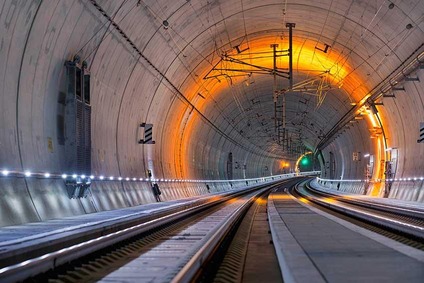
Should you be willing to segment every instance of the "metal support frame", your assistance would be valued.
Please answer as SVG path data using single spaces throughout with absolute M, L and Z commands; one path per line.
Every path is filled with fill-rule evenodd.
M 276 49 L 278 46 L 278 44 L 273 44 L 270 46 L 273 50 L 273 92 L 274 112 L 274 119 L 275 131 L 278 137 L 278 142 L 279 140 L 279 136 L 280 134 L 278 126 L 277 117 L 277 104 L 278 100 L 277 83 L 277 77 L 276 72 L 277 68 L 276 61 Z
M 273 120 L 274 118 L 275 141 L 282 146 L 284 151 L 291 149 L 293 142 L 287 130 L 286 103 L 286 91 L 300 92 L 315 91 L 327 91 L 330 87 L 321 82 L 321 77 L 310 79 L 298 85 L 294 86 L 293 58 L 293 28 L 295 28 L 295 23 L 287 23 L 286 26 L 289 30 L 289 48 L 286 50 L 278 50 L 278 44 L 270 44 L 272 51 L 250 52 L 245 52 L 250 48 L 241 49 L 240 45 L 234 46 L 232 51 L 223 53 L 217 62 L 204 77 L 205 80 L 213 78 L 219 81 L 221 77 L 226 78 L 232 81 L 231 78 L 255 74 L 273 75 L 273 95 L 274 111 Z M 257 65 L 252 63 L 252 59 L 272 58 L 273 62 L 272 68 Z M 284 69 L 277 67 L 277 57 L 289 56 L 289 60 L 288 68 Z M 290 81 L 287 89 L 279 90 L 277 83 L 278 76 Z M 320 82 L 319 86 L 315 85 L 316 80 Z M 281 107 L 279 104 L 279 96 L 281 96 Z
M 404 86 L 399 86 L 401 87 L 392 87 L 392 91 L 405 91 L 405 90 Z
M 292 89 L 293 87 L 293 55 L 292 36 L 292 30 L 295 26 L 295 23 L 286 23 L 286 27 L 290 28 L 289 29 L 289 88 Z
M 204 77 L 203 80 L 214 78 L 219 79 L 219 77 L 231 77 L 244 76 L 247 74 L 259 74 L 270 75 L 278 76 L 284 78 L 289 79 L 289 72 L 284 69 L 274 68 L 270 68 L 253 64 L 247 61 L 254 59 L 264 58 L 272 56 L 274 58 L 285 56 L 289 56 L 286 50 L 274 50 L 271 56 L 269 52 L 249 53 L 249 55 L 254 54 L 261 54 L 264 56 L 256 57 L 250 57 L 246 59 L 242 58 L 240 54 L 244 55 L 246 54 L 240 53 L 231 55 L 227 54 L 223 54 L 220 59 Z M 229 68 L 223 64 L 227 62 L 232 63 L 235 67 Z M 236 74 L 231 75 L 227 74 L 231 72 Z M 243 68 L 247 66 L 250 68 Z M 249 50 L 246 49 L 242 51 Z
M 322 150 L 332 142 L 339 131 L 345 127 L 351 121 L 355 119 L 360 108 L 363 107 L 368 100 L 375 101 L 382 97 L 395 97 L 395 95 L 388 95 L 387 93 L 395 91 L 404 91 L 404 88 L 397 86 L 400 82 L 404 81 L 405 77 L 409 75 L 420 67 L 424 61 L 424 42 L 403 62 L 389 75 L 380 83 L 371 90 L 369 99 L 352 107 L 325 135 L 317 145 L 316 150 Z M 385 136 L 384 131 L 383 132 L 383 136 Z

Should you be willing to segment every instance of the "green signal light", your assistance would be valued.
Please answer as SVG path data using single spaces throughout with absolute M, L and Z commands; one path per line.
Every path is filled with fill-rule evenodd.
M 304 165 L 308 165 L 309 164 L 309 160 L 307 158 L 303 158 L 301 161 L 301 164 Z

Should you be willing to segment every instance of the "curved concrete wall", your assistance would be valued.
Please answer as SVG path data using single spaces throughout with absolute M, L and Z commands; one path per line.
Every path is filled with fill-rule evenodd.
M 424 106 L 423 102 L 424 84 L 421 79 L 424 75 L 423 69 L 418 69 L 408 76 L 411 80 L 404 80 L 398 86 L 401 90 L 394 92 L 395 97 L 386 97 L 382 99 L 382 104 L 377 107 L 385 132 L 387 147 L 392 149 L 384 152 L 385 160 L 390 161 L 392 165 L 392 176 L 383 175 L 386 180 L 381 182 L 378 191 L 373 195 L 384 196 L 385 190 L 389 197 L 406 200 L 424 202 L 423 183 L 421 179 L 424 178 L 422 157 L 424 148 L 423 144 L 416 141 L 420 139 L 420 123 L 424 122 Z M 329 161 L 329 151 L 335 152 L 335 179 L 356 179 L 364 180 L 366 167 L 369 161 L 368 157 L 360 156 L 361 162 L 348 162 L 344 159 L 352 160 L 352 152 L 367 153 L 376 156 L 370 145 L 370 141 L 365 135 L 368 129 L 364 128 L 363 130 L 352 135 L 351 130 L 346 131 L 331 145 L 324 152 L 325 159 Z M 340 183 L 337 189 L 358 194 L 358 183 L 336 182 L 322 184 L 332 189 Z M 365 183 L 361 181 L 359 193 L 363 193 Z M 365 123 L 360 121 L 358 127 L 363 127 Z M 323 179 L 328 179 L 329 175 L 323 174 Z M 367 194 L 372 194 L 372 190 L 367 190 Z M 378 158 L 373 163 L 381 162 Z M 380 170 L 384 170 L 384 165 L 382 164 Z M 325 172 L 330 170 L 326 168 Z M 380 177 L 375 179 L 384 179 Z
M 95 175 L 147 178 L 146 171 L 151 169 L 155 178 L 182 179 L 227 179 L 227 154 L 233 153 L 233 178 L 260 177 L 292 170 L 297 156 L 287 156 L 272 138 L 252 140 L 247 137 L 258 135 L 260 129 L 273 130 L 272 121 L 261 127 L 259 119 L 250 127 L 243 122 L 249 114 L 272 116 L 272 79 L 254 75 L 255 84 L 248 87 L 243 86 L 243 78 L 230 81 L 202 80 L 223 52 L 231 52 L 237 44 L 245 44 L 253 50 L 268 48 L 270 43 L 280 40 L 286 46 L 287 30 L 281 20 L 296 23 L 293 52 L 296 56 L 296 79 L 312 76 L 306 69 L 320 66 L 330 73 L 329 79 L 333 87 L 319 108 L 307 94 L 287 94 L 289 118 L 296 121 L 290 130 L 302 133 L 302 143 L 312 151 L 322 137 L 350 108 L 349 102 L 359 101 L 422 44 L 422 0 L 398 1 L 392 10 L 384 3 L 380 8 L 373 3 L 339 0 L 335 6 L 328 1 L 302 1 L 288 4 L 283 13 L 280 1 L 152 1 L 95 1 L 120 27 L 143 55 L 137 52 L 89 0 L 51 0 L 17 1 L 7 0 L 0 4 L 0 58 L 3 63 L 0 67 L 0 169 L 73 174 L 64 167 L 64 147 L 60 142 L 60 118 L 65 112 L 60 100 L 65 88 L 64 62 L 78 55 L 88 63 L 92 81 L 92 168 Z M 22 223 L 136 205 L 154 200 L 143 183 L 99 182 L 93 184 L 90 199 L 68 199 L 63 180 L 0 178 L 1 224 Z M 421 145 L 414 143 L 417 123 L 424 113 L 421 99 L 423 88 L 422 82 L 409 82 L 405 84 L 406 93 L 384 102 L 385 106 L 379 108 L 390 145 L 398 148 L 398 176 L 418 175 L 424 165 L 416 153 L 422 151 Z M 373 152 L 377 146 L 369 138 L 369 122 L 361 122 L 344 133 L 322 152 L 326 161 L 330 151 L 335 153 L 337 177 L 356 178 L 363 175 L 363 160 L 358 163 L 351 162 L 352 151 Z M 205 193 L 205 187 L 179 184 L 164 190 L 165 199 L 173 199 Z M 152 123 L 156 145 L 139 145 L 138 125 L 143 122 Z M 249 112 L 253 98 L 263 99 L 261 109 Z M 316 51 L 325 43 L 332 45 L 329 53 Z M 394 187 L 392 197 L 403 197 L 402 188 Z M 312 102 L 304 107 L 298 103 L 301 98 Z M 290 168 L 281 168 L 281 161 L 290 163 Z M 279 81 L 279 87 L 287 86 L 287 81 Z M 169 26 L 164 29 L 163 20 L 168 20 Z M 402 40 L 395 40 L 393 34 L 399 34 Z M 410 22 L 413 28 L 404 28 Z

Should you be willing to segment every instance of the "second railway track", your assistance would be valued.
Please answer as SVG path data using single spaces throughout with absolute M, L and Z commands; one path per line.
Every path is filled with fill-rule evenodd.
M 375 232 L 412 247 L 422 250 L 424 250 L 424 215 L 423 211 L 416 211 L 395 206 L 383 205 L 362 200 L 357 200 L 320 191 L 312 188 L 309 181 L 293 189 L 292 194 L 298 198 L 305 199 L 318 208 L 354 224 Z

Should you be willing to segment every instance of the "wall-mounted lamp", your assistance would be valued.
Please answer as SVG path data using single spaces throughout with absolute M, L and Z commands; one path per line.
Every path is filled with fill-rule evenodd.
M 370 156 L 370 154 L 368 153 L 366 154 L 364 154 L 364 158 L 366 158 Z

